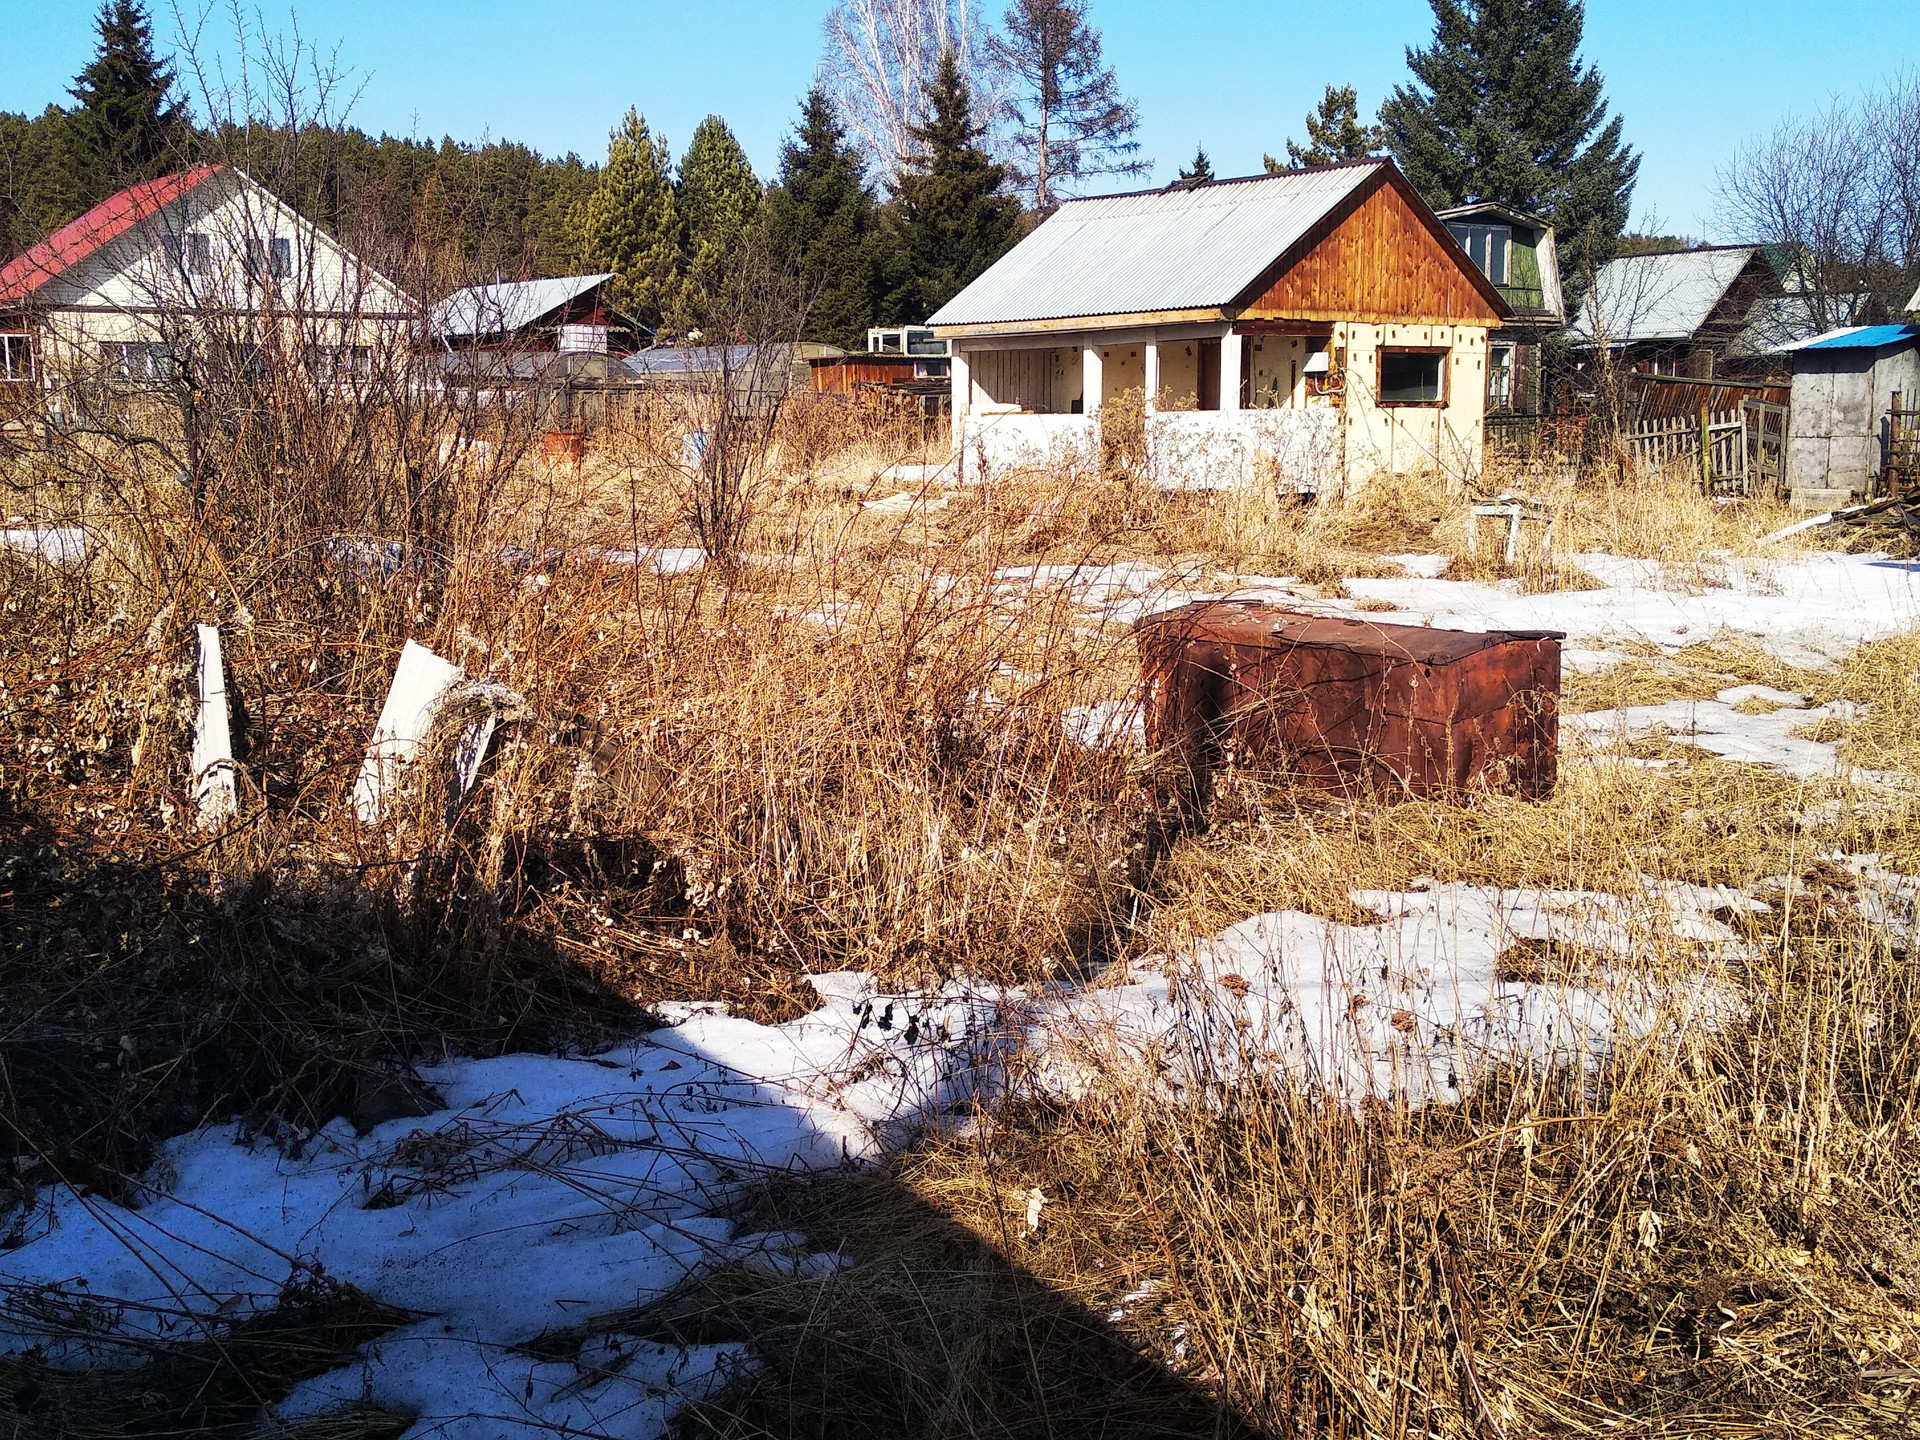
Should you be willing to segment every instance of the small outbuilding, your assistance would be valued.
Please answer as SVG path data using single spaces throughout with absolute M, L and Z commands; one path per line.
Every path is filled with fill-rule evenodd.
M 1817 509 L 1915 484 L 1913 449 L 1920 409 L 1920 325 L 1880 325 L 1839 329 L 1785 348 L 1793 369 L 1787 468 L 1788 485 L 1796 503 Z
M 1462 481 L 1481 464 L 1487 383 L 1487 334 L 1512 315 L 1499 290 L 1389 161 L 1370 161 L 1067 202 L 927 322 L 950 346 L 954 437 L 963 470 L 1045 462 L 1066 450 L 1098 447 L 1102 412 L 1127 396 L 1145 413 L 1147 461 L 1159 484 L 1266 484 L 1305 491 L 1337 490 L 1376 473 L 1433 466 Z

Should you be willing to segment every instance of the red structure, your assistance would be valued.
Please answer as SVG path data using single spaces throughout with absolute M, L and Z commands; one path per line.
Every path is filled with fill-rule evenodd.
M 1533 799 L 1549 795 L 1556 780 L 1561 634 L 1545 631 L 1476 633 L 1299 614 L 1258 602 L 1197 603 L 1145 618 L 1135 625 L 1148 697 L 1148 740 L 1169 759 L 1186 805 L 1202 802 L 1212 770 L 1229 759 L 1314 788 L 1383 798 L 1459 796 L 1480 787 Z

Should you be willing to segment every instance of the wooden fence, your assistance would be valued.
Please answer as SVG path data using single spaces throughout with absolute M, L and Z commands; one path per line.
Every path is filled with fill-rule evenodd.
M 1649 469 L 1662 469 L 1686 460 L 1700 475 L 1702 486 L 1717 495 L 1773 495 L 1783 490 L 1785 475 L 1786 406 L 1745 398 L 1737 411 L 1646 420 L 1624 430 L 1620 438 L 1634 456 Z M 1707 459 L 1702 466 L 1703 435 Z

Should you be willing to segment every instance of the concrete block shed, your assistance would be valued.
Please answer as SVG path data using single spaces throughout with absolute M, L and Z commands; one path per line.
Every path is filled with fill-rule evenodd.
M 1787 348 L 1793 368 L 1787 464 L 1787 484 L 1798 502 L 1820 505 L 1876 494 L 1920 408 L 1920 326 L 1880 325 L 1839 329 Z

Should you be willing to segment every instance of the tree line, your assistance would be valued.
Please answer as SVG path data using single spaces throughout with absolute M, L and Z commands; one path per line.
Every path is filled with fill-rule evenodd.
M 181 101 L 171 62 L 157 55 L 142 0 L 105 0 L 95 56 L 71 87 L 72 105 L 0 118 L 0 247 L 12 254 L 122 185 L 191 160 L 275 147 L 275 188 L 318 222 L 347 237 L 402 237 L 444 256 L 448 276 L 516 278 L 604 270 L 614 273 L 614 301 L 667 338 L 698 333 L 743 246 L 797 270 L 811 299 L 808 337 L 858 347 L 868 326 L 922 321 L 1066 198 L 1143 173 L 1136 105 L 1122 93 L 1085 0 L 1013 0 L 995 28 L 969 0 L 837 0 L 824 24 L 828 50 L 771 177 L 759 177 L 724 119 L 709 115 L 678 156 L 636 106 L 612 132 L 604 159 L 546 155 L 510 140 L 474 145 L 371 135 L 349 124 L 283 121 L 277 129 L 245 116 L 197 127 Z M 1542 217 L 1558 227 L 1565 270 L 1573 285 L 1618 250 L 1639 165 L 1605 99 L 1603 77 L 1580 59 L 1582 0 L 1432 0 L 1432 43 L 1406 51 L 1410 76 L 1364 124 L 1353 88 L 1332 85 L 1273 171 L 1390 155 L 1435 208 L 1490 199 Z M 1172 183 L 1193 186 L 1215 178 L 1203 147 Z

